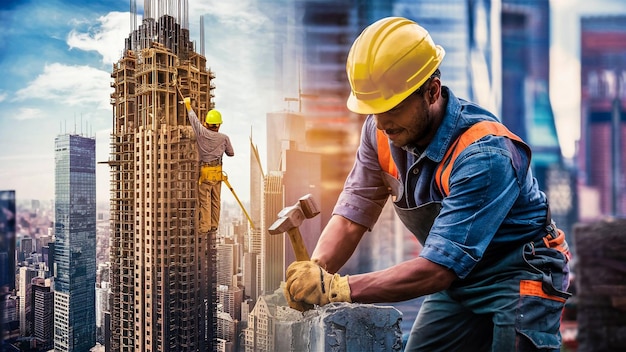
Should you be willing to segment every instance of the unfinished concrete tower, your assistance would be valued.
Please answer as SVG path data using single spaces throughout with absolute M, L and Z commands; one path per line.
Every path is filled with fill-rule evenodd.
M 123 56 L 113 67 L 111 103 L 113 107 L 113 128 L 109 163 L 111 167 L 111 351 L 198 351 L 213 350 L 215 318 L 215 292 L 210 273 L 214 272 L 214 252 L 209 240 L 199 236 L 197 230 L 196 195 L 198 159 L 194 135 L 177 90 L 190 97 L 197 115 L 203 117 L 213 106 L 213 73 L 207 68 L 206 58 L 195 51 L 189 37 L 187 0 L 145 0 L 144 5 L 144 18 L 140 26 L 136 25 L 136 4 L 131 0 L 131 19 L 132 31 L 126 41 Z

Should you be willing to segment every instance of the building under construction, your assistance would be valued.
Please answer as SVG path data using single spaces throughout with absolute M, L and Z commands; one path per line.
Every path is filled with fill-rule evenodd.
M 209 70 L 203 53 L 196 52 L 189 36 L 187 0 L 145 0 L 143 22 L 137 27 L 136 3 L 131 0 L 131 32 L 126 41 L 122 58 L 113 66 L 111 103 L 113 107 L 113 131 L 111 136 L 109 164 L 111 168 L 111 351 L 213 351 L 216 325 L 215 259 L 214 240 L 199 235 L 197 228 L 196 193 L 198 161 L 195 139 L 177 89 L 190 98 L 198 116 L 204 116 L 213 106 L 213 73 Z

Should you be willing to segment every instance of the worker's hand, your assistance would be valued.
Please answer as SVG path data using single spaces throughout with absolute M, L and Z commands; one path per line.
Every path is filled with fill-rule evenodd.
M 191 110 L 191 106 L 190 99 L 189 97 L 185 97 L 183 100 L 183 102 L 187 111 L 190 111 Z
M 315 307 L 311 304 L 310 304 L 303 302 L 294 301 L 290 296 L 290 295 L 285 287 L 283 293 L 287 301 L 289 307 L 293 309 L 297 310 L 301 312 L 307 311 L 312 309 Z
M 342 276 L 338 274 L 331 274 L 312 261 L 296 261 L 288 267 L 286 275 L 285 295 L 288 301 L 319 305 L 322 306 L 332 302 L 352 302 L 350 294 L 350 288 L 348 282 L 348 276 Z

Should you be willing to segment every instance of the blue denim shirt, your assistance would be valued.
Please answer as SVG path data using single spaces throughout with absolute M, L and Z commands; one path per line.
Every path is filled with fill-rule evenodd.
M 506 137 L 487 136 L 467 147 L 455 161 L 450 178 L 450 194 L 444 198 L 437 188 L 433 177 L 435 170 L 451 143 L 465 130 L 477 122 L 484 120 L 498 121 L 495 116 L 477 105 L 455 97 L 447 87 L 443 87 L 443 94 L 447 94 L 448 100 L 445 116 L 431 143 L 422 151 L 410 145 L 400 149 L 391 145 L 391 152 L 399 172 L 400 187 L 395 204 L 401 208 L 409 208 L 440 200 L 442 208 L 433 225 L 421 251 L 420 256 L 454 271 L 460 279 L 465 278 L 481 262 L 496 257 L 503 251 L 508 251 L 524 243 L 541 238 L 546 223 L 547 203 L 545 194 L 540 191 L 529 167 L 529 154 Z M 370 114 L 362 127 L 361 139 L 353 168 L 346 181 L 333 213 L 372 229 L 391 193 L 386 183 L 378 160 L 375 119 Z

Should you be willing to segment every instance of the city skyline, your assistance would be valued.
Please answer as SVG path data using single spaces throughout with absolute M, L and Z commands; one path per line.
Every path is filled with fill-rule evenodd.
M 96 137 L 96 162 L 108 161 L 112 108 L 109 101 L 112 64 L 121 57 L 123 42 L 130 32 L 129 0 L 111 0 L 95 3 L 88 3 L 72 0 L 61 0 L 43 3 L 32 1 L 11 2 L 0 5 L 0 27 L 6 35 L 0 43 L 0 69 L 7 74 L 0 86 L 0 162 L 3 166 L 0 175 L 0 189 L 16 189 L 16 199 L 53 199 L 54 190 L 53 171 L 54 166 L 53 147 L 55 136 L 66 132 Z M 208 67 L 216 73 L 215 106 L 226 116 L 222 131 L 230 135 L 235 147 L 235 157 L 227 161 L 224 166 L 239 197 L 244 201 L 249 201 L 248 173 L 249 141 L 251 136 L 261 155 L 266 153 L 265 113 L 286 110 L 288 106 L 283 97 L 294 96 L 297 92 L 278 92 L 274 91 L 271 66 L 273 58 L 271 35 L 271 22 L 260 9 L 257 1 L 246 1 L 233 4 L 216 1 L 189 0 L 189 23 L 191 40 L 200 48 L 200 15 L 204 15 L 205 41 L 204 46 Z M 580 134 L 580 76 L 569 72 L 579 72 L 579 37 L 571 34 L 580 32 L 579 14 L 609 14 L 626 13 L 626 3 L 615 0 L 602 0 L 592 4 L 582 1 L 550 0 L 552 27 L 550 78 L 551 98 L 561 147 L 566 158 L 573 158 L 576 141 Z M 98 202 L 109 202 L 109 170 L 107 165 L 101 164 L 96 166 Z M 138 13 L 142 13 L 143 1 L 138 1 Z M 231 200 L 227 194 L 224 201 Z

